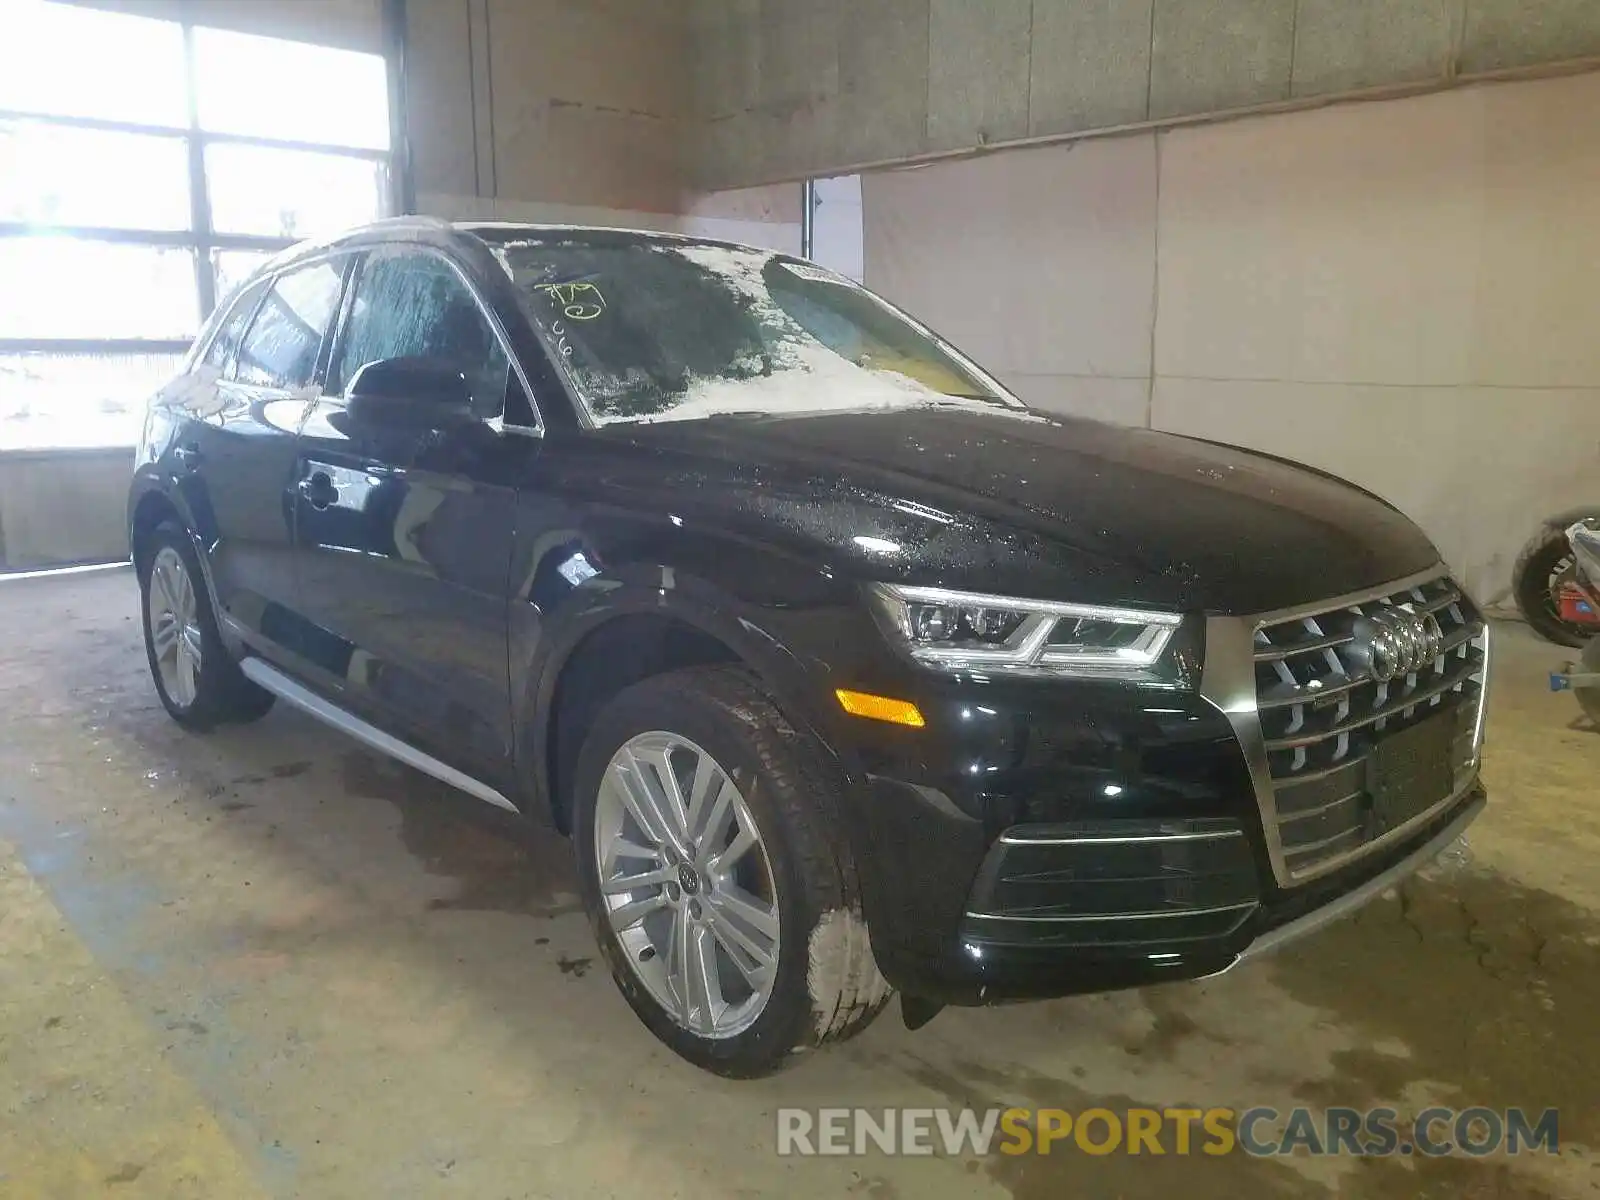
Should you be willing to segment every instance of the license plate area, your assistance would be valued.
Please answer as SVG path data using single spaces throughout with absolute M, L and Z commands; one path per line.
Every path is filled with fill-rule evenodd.
M 1369 758 L 1368 791 L 1372 799 L 1373 837 L 1402 826 L 1449 796 L 1454 786 L 1453 754 L 1458 730 L 1458 713 L 1452 709 L 1432 716 L 1380 739 Z

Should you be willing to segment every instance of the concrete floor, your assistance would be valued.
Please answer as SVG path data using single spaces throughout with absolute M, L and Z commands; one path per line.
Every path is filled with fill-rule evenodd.
M 487 807 L 374 756 L 282 707 L 260 724 L 200 739 L 183 733 L 161 712 L 146 676 L 131 575 L 121 572 L 0 584 L 0 697 L 0 1195 L 8 1197 L 537 1197 L 835 1195 L 873 1198 L 963 1196 L 1416 1197 L 1600 1196 L 1600 1021 L 1600 734 L 1579 720 L 1574 699 L 1545 692 L 1544 673 L 1564 657 L 1517 626 L 1502 629 L 1486 771 L 1493 804 L 1464 847 L 1402 894 L 1282 955 L 1202 984 L 988 1011 L 948 1011 L 914 1035 L 890 1012 L 861 1038 L 770 1080 L 735 1085 L 695 1072 L 659 1047 L 627 1009 L 595 957 L 562 840 L 513 836 Z M 773 1111 L 780 1106 L 992 1104 L 996 1101 L 1055 1106 L 1425 1104 L 1561 1107 L 1561 1158 L 1334 1160 L 1052 1155 L 1049 1159 L 777 1159 Z

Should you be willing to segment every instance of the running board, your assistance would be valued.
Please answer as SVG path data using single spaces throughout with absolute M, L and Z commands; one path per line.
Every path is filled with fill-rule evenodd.
M 379 752 L 491 804 L 513 812 L 520 812 L 515 804 L 498 791 L 380 729 L 316 694 L 278 669 L 258 657 L 246 657 L 240 665 L 242 673 L 259 686 L 316 719 Z

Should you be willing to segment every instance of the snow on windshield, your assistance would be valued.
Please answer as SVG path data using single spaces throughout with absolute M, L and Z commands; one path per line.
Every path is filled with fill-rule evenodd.
M 505 260 L 596 424 L 700 419 L 721 415 L 852 411 L 925 406 L 953 406 L 1040 420 L 971 362 L 850 280 L 766 252 L 662 239 L 597 239 L 593 241 L 533 242 L 505 246 Z

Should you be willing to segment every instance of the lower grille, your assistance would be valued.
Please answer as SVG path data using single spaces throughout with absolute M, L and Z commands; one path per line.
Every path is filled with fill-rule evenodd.
M 1112 819 L 1012 826 L 992 846 L 969 895 L 965 929 L 981 940 L 1105 948 L 1151 946 L 1159 950 L 1195 939 L 1221 937 L 1239 928 L 1257 909 L 1259 892 L 1250 843 L 1243 829 L 1233 820 L 1215 818 L 1190 820 Z
M 1472 780 L 1486 660 L 1484 619 L 1449 577 L 1442 575 L 1323 611 L 1262 623 L 1253 634 L 1257 703 L 1273 789 L 1275 830 L 1290 879 L 1305 878 L 1333 868 L 1393 829 L 1418 820 Z M 1373 634 L 1399 621 L 1427 629 L 1427 639 L 1404 645 L 1397 675 L 1395 661 L 1373 653 Z

